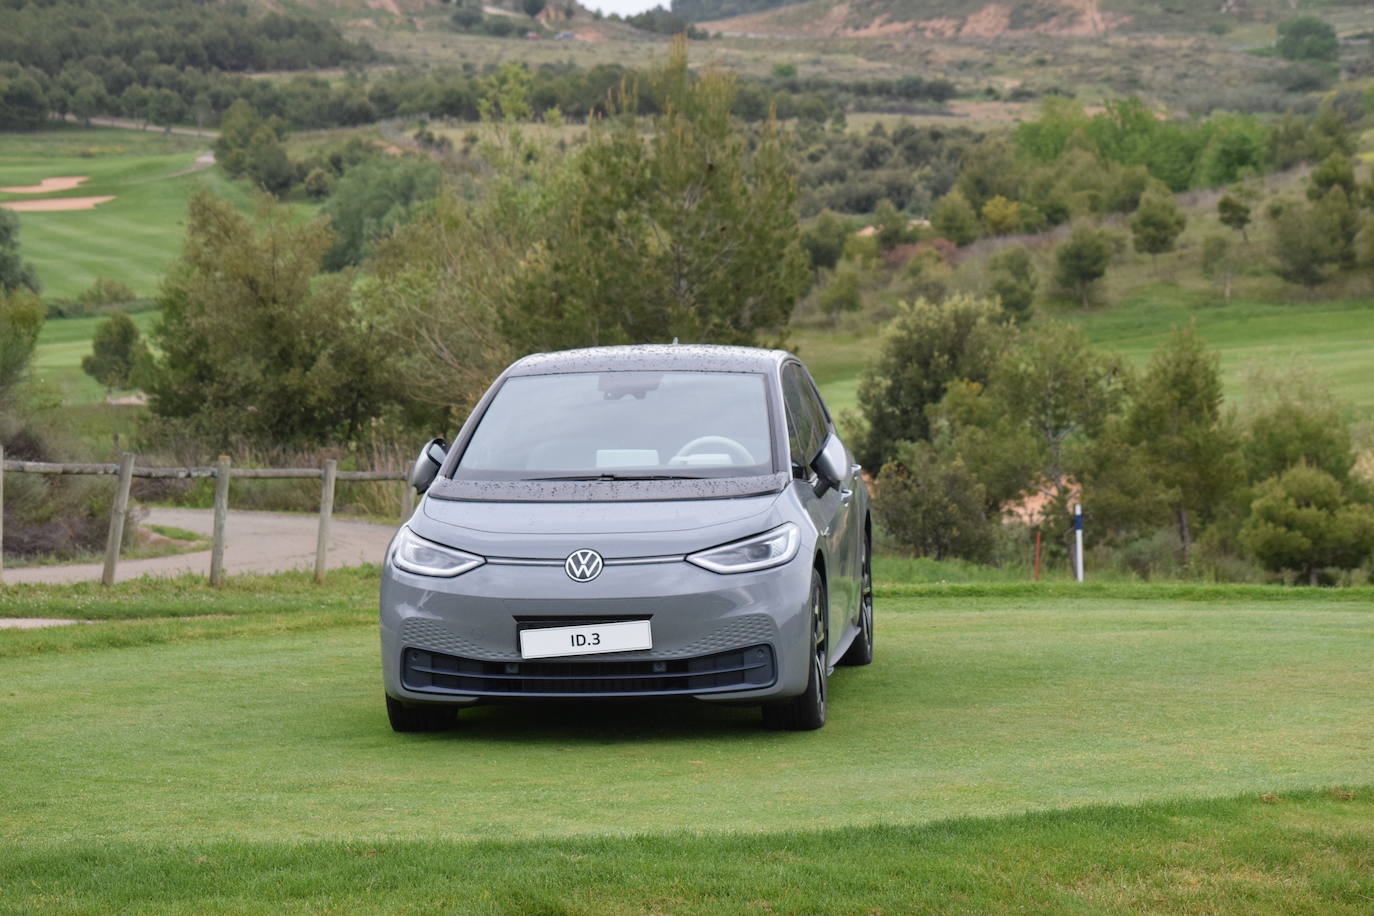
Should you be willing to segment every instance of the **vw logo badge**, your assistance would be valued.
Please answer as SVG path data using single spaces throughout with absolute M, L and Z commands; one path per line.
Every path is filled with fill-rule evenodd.
M 604 563 L 601 555 L 594 550 L 584 548 L 575 551 L 566 558 L 564 566 L 566 574 L 575 581 L 582 582 L 589 582 L 597 578 L 602 571 Z

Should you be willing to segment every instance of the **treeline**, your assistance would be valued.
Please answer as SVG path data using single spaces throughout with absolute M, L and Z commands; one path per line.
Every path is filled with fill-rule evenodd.
M 192 0 L 60 0 L 45 3 L 7 0 L 0 13 L 0 130 L 39 129 L 52 114 L 121 116 L 164 126 L 179 123 L 212 124 L 236 97 L 252 93 L 251 81 L 233 74 L 265 70 L 294 70 L 365 63 L 377 59 L 377 54 L 365 45 L 345 40 L 334 25 L 313 18 L 275 13 L 252 15 L 243 4 L 203 4 Z M 359 123 L 371 113 L 347 109 L 348 98 L 331 99 L 328 92 L 315 100 L 326 104 L 331 123 Z
M 929 213 L 937 232 L 961 247 L 985 236 L 1038 232 L 1077 217 L 1135 212 L 1149 186 L 1158 183 L 1172 191 L 1223 186 L 1303 162 L 1319 162 L 1334 153 L 1354 153 L 1355 125 L 1364 115 L 1362 103 L 1352 108 L 1330 100 L 1311 116 L 1291 114 L 1268 124 L 1253 117 L 1223 113 L 1198 121 L 1161 120 L 1137 99 L 1109 102 L 1104 112 L 1090 116 L 1073 100 L 1047 98 L 1040 119 L 1020 125 L 1013 133 L 991 134 L 965 147 L 954 187 Z
M 99 56 L 133 63 L 144 57 L 149 63 L 182 68 L 243 72 L 331 67 L 375 60 L 376 52 L 364 45 L 346 40 L 335 26 L 318 18 L 272 12 L 257 14 L 245 3 L 207 3 L 196 0 L 3 0 L 0 4 L 0 59 L 36 68 L 56 78 L 68 65 Z
M 184 254 L 163 283 L 153 362 L 141 381 L 158 422 L 149 430 L 150 450 L 187 447 L 273 449 L 333 445 L 362 450 L 388 431 L 413 436 L 450 429 L 514 353 L 675 338 L 753 344 L 786 327 L 793 306 L 811 283 L 796 218 L 794 177 L 781 135 L 768 129 L 749 137 L 729 128 L 733 79 L 719 73 L 693 78 L 680 43 L 654 80 L 659 116 L 631 115 L 632 98 L 616 96 L 613 116 L 591 130 L 587 141 L 561 155 L 526 141 L 514 122 L 526 108 L 519 68 L 508 66 L 496 97 L 492 139 L 482 147 L 483 179 L 417 204 L 372 250 L 365 276 L 332 269 L 331 256 L 344 235 L 331 204 L 345 197 L 343 184 L 373 169 L 400 167 L 385 157 L 349 167 L 326 208 L 331 217 L 305 222 L 266 199 L 253 218 L 226 201 L 202 194 L 192 198 Z M 270 140 L 271 124 L 242 121 L 252 139 Z
M 1051 562 L 1068 559 L 1072 535 L 1072 503 L 1083 504 L 1100 561 L 1142 576 L 1197 576 L 1231 581 L 1257 578 L 1264 571 L 1310 585 L 1368 580 L 1374 573 L 1374 485 L 1355 471 L 1356 455 L 1348 423 L 1328 393 L 1303 378 L 1271 378 L 1255 392 L 1251 409 L 1240 417 L 1224 408 L 1219 358 L 1190 327 L 1176 327 L 1142 372 L 1093 348 L 1079 328 L 1050 321 L 1019 328 L 997 301 L 959 295 L 938 306 L 921 300 L 903 308 L 884 334 L 881 352 L 862 377 L 858 395 L 862 414 L 849 420 L 858 457 L 869 468 L 881 468 L 876 484 L 878 516 L 894 540 L 923 556 L 1023 563 L 1030 528 L 1044 532 Z

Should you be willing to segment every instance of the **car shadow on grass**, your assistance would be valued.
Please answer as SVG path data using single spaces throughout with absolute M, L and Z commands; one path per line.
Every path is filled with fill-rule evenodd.
M 438 734 L 446 738 L 501 742 L 562 742 L 573 741 L 602 743 L 639 742 L 647 740 L 696 740 L 760 732 L 762 728 L 759 707 L 723 707 L 700 702 L 673 700 L 612 701 L 575 701 L 544 703 L 484 705 L 461 711 L 456 728 Z

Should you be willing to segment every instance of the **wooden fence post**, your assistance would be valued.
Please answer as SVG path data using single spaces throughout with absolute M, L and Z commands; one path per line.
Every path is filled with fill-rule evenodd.
M 213 526 L 213 535 L 209 581 L 212 586 L 221 586 L 223 581 L 223 557 L 225 546 L 225 533 L 227 518 L 230 475 L 230 460 L 228 456 L 221 455 L 218 460 L 215 475 L 216 479 L 214 495 Z
M 4 501 L 3 497 L 4 483 L 4 452 L 3 445 L 0 445 L 0 586 L 4 584 L 3 569 L 3 540 L 4 518 L 3 507 Z
M 335 459 L 329 459 L 324 463 L 320 515 L 314 576 L 314 581 L 321 584 L 324 580 L 327 566 L 327 557 L 338 461 Z
M 101 581 L 104 587 L 114 585 L 116 569 L 122 545 L 125 522 L 128 506 L 135 454 L 126 452 L 121 455 L 118 473 L 115 496 L 110 518 L 105 558 Z

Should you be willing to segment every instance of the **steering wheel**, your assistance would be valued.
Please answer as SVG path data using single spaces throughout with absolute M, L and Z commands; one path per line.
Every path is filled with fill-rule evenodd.
M 721 449 L 728 453 L 733 464 L 744 466 L 752 465 L 756 463 L 751 453 L 740 443 L 732 438 L 716 435 L 705 435 L 692 440 L 683 445 L 670 460 L 670 464 L 685 460 L 691 455 L 708 447 Z

